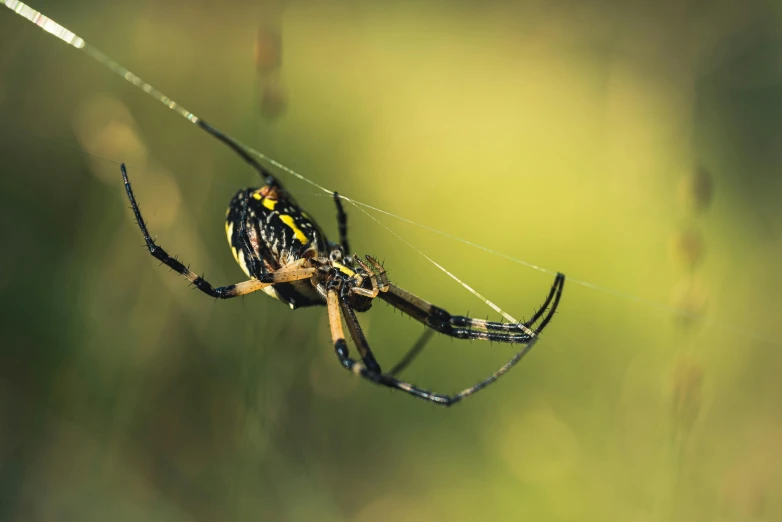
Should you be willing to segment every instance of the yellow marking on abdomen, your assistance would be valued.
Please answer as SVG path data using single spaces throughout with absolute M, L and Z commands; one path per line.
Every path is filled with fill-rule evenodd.
M 278 201 L 277 199 L 266 197 L 264 195 L 264 188 L 258 190 L 252 193 L 252 198 L 262 202 L 260 203 L 266 208 L 270 210 L 274 210 Z
M 225 226 L 226 234 L 230 245 L 231 242 L 233 229 L 233 222 L 226 222 Z
M 248 277 L 252 277 L 250 273 L 247 265 L 245 261 L 244 253 L 242 251 L 238 251 L 234 248 L 232 248 L 237 261 L 243 271 Z
M 299 240 L 302 245 L 306 245 L 309 241 L 305 234 L 297 227 L 292 217 L 288 215 L 280 215 L 280 218 L 283 223 L 293 230 L 294 237 Z
M 356 274 L 355 273 L 355 272 L 347 267 L 337 262 L 332 262 L 332 265 L 339 269 L 342 273 L 347 275 L 351 277 Z

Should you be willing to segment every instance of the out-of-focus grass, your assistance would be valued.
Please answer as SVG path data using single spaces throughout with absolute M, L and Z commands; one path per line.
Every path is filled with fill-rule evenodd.
M 452 410 L 443 410 L 359 381 L 341 370 L 332 353 L 323 309 L 291 311 L 261 295 L 220 303 L 200 295 L 148 257 L 127 206 L 117 162 L 127 161 L 139 201 L 159 242 L 220 285 L 242 278 L 222 237 L 223 212 L 234 191 L 258 181 L 230 152 L 80 54 L 5 11 L 0 14 L 0 145 L 2 216 L 6 235 L 0 274 L 3 332 L 0 374 L 0 518 L 10 520 L 664 520 L 777 520 L 780 516 L 780 337 L 772 327 L 780 310 L 780 125 L 779 14 L 761 2 L 659 5 L 577 2 L 504 4 L 297 2 L 283 7 L 280 82 L 286 111 L 272 121 L 262 117 L 252 46 L 269 5 L 165 3 L 108 4 L 58 1 L 35 5 L 204 118 L 325 186 L 398 215 L 624 295 L 568 282 L 560 312 L 532 354 L 502 381 Z M 542 303 L 551 276 L 378 213 L 374 216 L 518 318 Z M 383 258 L 394 281 L 458 313 L 491 311 L 358 209 L 348 207 L 354 248 Z M 447 392 L 482 378 L 510 356 L 509 347 L 435 339 L 408 376 L 416 383 Z M 381 362 L 389 367 L 419 335 L 421 326 L 380 305 L 361 318 Z M 282 177 L 302 205 L 335 236 L 333 203 L 308 184 Z M 633 298 L 706 315 L 691 321 Z M 695 174 L 702 166 L 709 174 L 710 198 Z

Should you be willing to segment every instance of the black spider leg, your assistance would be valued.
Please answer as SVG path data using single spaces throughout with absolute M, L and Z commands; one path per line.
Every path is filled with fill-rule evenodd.
M 322 283 L 317 286 L 319 292 L 325 296 L 330 328 L 336 355 L 344 368 L 356 374 L 378 383 L 381 376 L 381 369 L 370 349 L 363 333 L 349 304 L 343 301 L 338 294 L 339 283 L 331 281 L 326 288 Z M 350 357 L 342 326 L 343 312 L 354 341 L 357 345 L 362 356 L 363 364 L 358 362 Z
M 540 331 L 548 324 L 558 308 L 564 283 L 564 276 L 558 274 L 554 286 L 555 290 L 551 307 L 529 341 L 507 362 L 487 378 L 453 395 L 445 395 L 431 392 L 377 371 L 372 371 L 366 366 L 351 358 L 342 331 L 342 327 L 339 309 L 341 305 L 344 319 L 353 338 L 361 353 L 371 354 L 368 342 L 364 336 L 354 312 L 347 303 L 341 302 L 335 289 L 328 289 L 327 294 L 327 306 L 336 354 L 344 368 L 377 384 L 402 391 L 419 398 L 444 406 L 450 406 L 479 391 L 497 380 L 519 362 L 531 349 L 538 340 Z
M 148 231 L 130 184 L 125 164 L 121 164 L 121 170 L 127 194 L 138 225 L 143 235 L 148 249 L 151 255 L 185 278 L 198 289 L 206 294 L 216 298 L 226 299 L 235 297 L 259 290 L 274 283 L 285 282 L 312 277 L 316 269 L 309 269 L 293 270 L 285 272 L 281 271 L 263 275 L 257 279 L 253 279 L 232 285 L 215 288 L 203 278 L 192 271 L 178 260 L 171 256 L 161 247 L 155 244 Z
M 434 336 L 435 330 L 428 328 L 426 328 L 421 336 L 412 347 L 405 355 L 388 373 L 389 376 L 395 376 L 402 372 L 423 350 L 426 346 L 429 340 Z
M 248 151 L 229 136 L 225 134 L 202 119 L 198 119 L 196 123 L 203 130 L 225 144 L 241 157 L 246 162 L 252 166 L 261 176 L 265 183 L 270 186 L 282 186 L 272 173 L 260 164 L 254 157 L 250 155 Z
M 337 220 L 339 229 L 340 241 L 341 245 L 346 256 L 351 256 L 350 252 L 347 234 L 347 215 L 342 205 L 340 195 L 334 191 L 333 196 L 337 209 Z
M 521 343 L 528 342 L 534 334 L 532 327 L 541 316 L 551 302 L 558 286 L 564 283 L 565 275 L 558 273 L 547 297 L 545 302 L 529 321 L 522 323 L 508 323 L 487 321 L 461 316 L 452 316 L 449 312 L 426 301 L 413 294 L 393 285 L 389 285 L 389 292 L 381 293 L 379 297 L 421 323 L 442 333 L 456 338 L 465 339 L 485 340 L 508 343 Z
M 387 374 L 395 377 L 397 375 L 413 362 L 413 361 L 423 350 L 428 342 L 437 330 L 426 328 L 423 334 L 410 350 L 406 354 Z M 552 289 L 543 305 L 538 309 L 530 320 L 523 324 L 528 327 L 534 324 L 548 307 L 553 296 L 553 289 Z
M 423 350 L 428 342 L 434 334 L 436 330 L 427 328 L 419 339 L 400 361 L 387 374 L 395 377 L 397 375 L 413 362 L 413 361 Z M 552 287 L 545 302 L 524 325 L 528 328 L 535 324 L 542 314 L 548 307 L 554 294 Z M 509 323 L 503 323 L 507 325 Z
M 357 347 L 365 368 L 367 372 L 378 375 L 382 373 L 379 363 L 376 360 L 366 340 L 365 336 L 352 308 L 343 295 L 339 298 L 339 302 L 342 312 L 342 314 L 346 321 L 353 340 Z

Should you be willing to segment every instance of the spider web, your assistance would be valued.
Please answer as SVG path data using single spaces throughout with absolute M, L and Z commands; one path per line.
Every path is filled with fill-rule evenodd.
M 202 119 L 90 44 L 70 30 L 18 0 L 0 0 L 0 3 L 70 46 L 81 51 L 191 123 L 198 125 Z M 514 323 L 520 322 L 452 272 L 376 217 L 372 212 L 386 216 L 423 229 L 537 271 L 556 276 L 555 270 L 540 266 L 477 243 L 340 194 L 340 198 L 354 207 L 409 247 L 508 321 Z M 765 336 L 754 334 L 741 329 L 728 326 L 722 321 L 706 318 L 698 314 L 569 276 L 567 282 L 597 291 L 678 317 L 702 320 L 704 326 L 771 345 L 782 346 L 777 342 Z M 327 195 L 333 196 L 335 192 L 271 157 L 232 137 L 233 141 L 252 156 L 277 170 L 293 177 L 316 188 Z M 120 162 L 94 154 L 87 153 L 99 159 L 119 164 Z

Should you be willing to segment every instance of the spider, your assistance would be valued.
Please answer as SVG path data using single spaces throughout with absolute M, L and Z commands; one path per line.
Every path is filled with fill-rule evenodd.
M 338 194 L 334 192 L 340 243 L 330 242 L 315 221 L 301 208 L 278 180 L 234 140 L 202 120 L 197 120 L 199 127 L 231 148 L 260 174 L 265 186 L 239 190 L 231 201 L 226 217 L 226 233 L 234 258 L 250 280 L 227 286 L 215 287 L 157 245 L 149 234 L 132 190 L 125 165 L 121 169 L 126 191 L 138 225 L 151 255 L 181 275 L 202 292 L 215 298 L 227 299 L 245 295 L 259 290 L 289 305 L 291 309 L 309 306 L 326 306 L 332 339 L 337 358 L 344 368 L 376 384 L 395 389 L 439 405 L 450 406 L 486 387 L 508 371 L 529 351 L 553 316 L 559 304 L 565 279 L 564 274 L 558 273 L 542 306 L 528 321 L 521 323 L 503 323 L 452 315 L 445 310 L 391 283 L 382 265 L 370 255 L 363 259 L 349 253 L 347 217 Z M 521 345 L 521 349 L 512 358 L 486 379 L 453 395 L 445 395 L 428 391 L 396 378 L 422 349 L 434 331 L 460 339 L 486 340 Z M 391 371 L 384 373 L 374 356 L 357 318 L 356 312 L 367 312 L 377 297 L 428 327 L 424 335 Z M 362 360 L 351 358 L 343 329 L 343 319 Z

